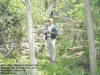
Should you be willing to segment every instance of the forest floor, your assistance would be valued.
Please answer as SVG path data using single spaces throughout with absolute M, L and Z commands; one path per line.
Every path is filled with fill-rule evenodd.
M 89 72 L 89 65 L 87 59 L 84 59 L 86 58 L 81 55 L 85 52 L 83 51 L 78 51 L 77 53 L 77 51 L 73 53 L 69 52 L 69 51 L 61 55 L 59 52 L 59 50 L 57 50 L 56 60 L 55 60 L 56 62 L 54 63 L 50 62 L 50 61 L 47 56 L 48 56 L 48 52 L 45 48 L 43 51 L 38 53 L 36 57 L 38 66 L 37 70 L 38 68 L 38 75 L 90 75 Z M 19 57 L 18 57 L 19 63 L 23 63 L 25 64 L 25 62 L 28 63 L 30 63 L 29 54 L 29 50 L 27 50 L 23 51 L 23 54 Z M 0 63 L 8 64 L 11 63 L 9 64 L 14 63 L 18 63 L 18 62 L 16 62 L 14 58 L 4 58 L 0 53 Z M 100 74 L 99 71 L 100 73 L 100 67 L 98 67 L 98 74 Z
M 71 54 L 65 53 L 65 55 L 59 55 L 58 51 L 57 54 L 55 62 L 56 61 L 55 63 L 50 62 L 48 58 L 47 57 L 48 53 L 46 49 L 45 51 L 42 52 L 44 53 L 39 53 L 38 57 L 37 55 L 38 67 L 38 72 L 39 70 L 38 74 L 41 75 L 84 75 L 86 73 L 84 67 L 83 66 L 78 64 L 80 61 L 78 55 L 79 54 L 83 53 L 81 52 L 76 54 L 75 52 L 75 54 Z

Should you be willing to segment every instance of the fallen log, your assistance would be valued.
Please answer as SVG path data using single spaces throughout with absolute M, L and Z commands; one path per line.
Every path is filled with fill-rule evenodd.
M 81 51 L 85 48 L 87 48 L 87 46 L 79 46 L 77 47 L 69 48 L 68 51 L 72 53 L 79 51 Z

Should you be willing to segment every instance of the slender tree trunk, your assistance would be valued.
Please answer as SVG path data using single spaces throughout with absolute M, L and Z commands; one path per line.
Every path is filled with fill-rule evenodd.
M 78 3 L 79 3 L 83 0 L 76 0 L 77 2 Z
M 3 15 L 3 20 L 2 29 L 2 33 L 3 43 L 5 44 L 6 43 L 5 38 L 5 32 L 4 32 L 6 27 L 5 23 L 8 10 L 9 0 L 7 0 L 6 5 L 7 3 L 5 11 Z
M 36 62 L 35 55 L 34 42 L 35 44 L 34 40 L 34 36 L 32 34 L 33 30 L 32 29 L 32 23 L 33 25 L 32 21 L 31 12 L 30 0 L 26 0 L 26 9 L 27 13 L 26 11 L 27 24 L 27 28 L 28 34 L 29 43 L 30 57 L 30 61 L 31 65 L 34 65 L 32 66 L 31 67 L 31 75 L 37 75 Z
M 48 0 L 45 0 L 45 10 L 49 9 L 48 8 Z
M 53 10 L 53 9 L 56 5 L 57 0 L 53 0 L 52 4 L 51 4 L 49 8 L 48 6 L 47 15 L 50 16 Z
M 6 4 L 7 2 L 7 4 L 3 17 L 4 21 L 3 24 L 5 27 L 6 15 L 8 10 L 9 0 L 7 0 Z
M 89 1 L 88 0 L 84 0 L 86 13 L 87 24 L 88 28 L 88 34 L 89 48 L 90 62 L 90 69 L 91 75 L 96 75 L 96 51 L 95 47 L 94 38 L 93 26 L 91 13 Z

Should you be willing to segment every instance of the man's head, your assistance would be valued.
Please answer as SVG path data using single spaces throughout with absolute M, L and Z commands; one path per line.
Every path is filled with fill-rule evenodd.
M 51 18 L 49 19 L 48 20 L 49 25 L 53 24 L 53 19 Z

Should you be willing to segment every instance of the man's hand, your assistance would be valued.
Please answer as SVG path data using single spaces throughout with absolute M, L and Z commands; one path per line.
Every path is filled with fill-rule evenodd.
M 43 36 L 43 34 L 40 34 L 40 40 L 43 41 L 44 41 Z
M 50 33 L 52 32 L 48 31 L 49 34 L 52 34 Z

